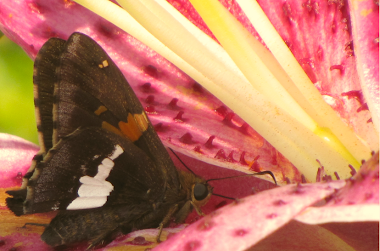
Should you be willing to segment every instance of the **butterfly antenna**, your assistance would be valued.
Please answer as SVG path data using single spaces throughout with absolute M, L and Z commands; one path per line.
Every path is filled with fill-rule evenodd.
M 186 166 L 186 165 L 178 156 L 170 147 L 169 149 L 176 157 L 182 164 L 185 168 L 195 175 L 196 175 L 190 168 Z
M 238 199 L 234 198 L 225 196 L 218 194 L 213 193 L 211 194 L 219 197 L 228 199 L 232 200 L 236 200 L 235 201 Z
M 229 177 L 217 178 L 207 180 L 206 182 L 218 180 L 222 180 L 226 179 L 242 177 L 251 176 L 264 175 L 269 174 L 271 176 L 277 186 L 277 183 L 275 177 L 271 171 L 261 171 L 263 172 L 259 172 L 251 174 L 242 175 Z

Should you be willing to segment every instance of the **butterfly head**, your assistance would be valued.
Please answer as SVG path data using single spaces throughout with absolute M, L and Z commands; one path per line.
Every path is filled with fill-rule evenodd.
M 202 181 L 194 183 L 192 186 L 192 190 L 191 197 L 192 204 L 196 209 L 199 208 L 204 205 L 208 202 L 212 194 L 213 188 L 206 182 L 202 180 Z

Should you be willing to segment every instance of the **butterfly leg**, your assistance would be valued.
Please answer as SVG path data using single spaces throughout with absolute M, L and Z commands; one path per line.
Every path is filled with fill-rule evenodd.
M 23 227 L 21 228 L 25 228 L 28 226 L 26 225 L 36 226 L 40 226 L 45 227 L 45 228 L 49 226 L 49 224 L 45 224 L 35 223 L 25 223 Z
M 159 243 L 162 241 L 160 239 L 163 228 L 170 220 L 171 218 L 178 209 L 178 204 L 175 204 L 175 205 L 171 207 L 166 215 L 162 221 L 159 225 L 159 232 L 156 238 L 156 242 Z
M 205 216 L 205 215 L 197 205 L 195 205 L 191 200 L 190 202 L 191 204 L 194 208 L 200 217 L 201 216 Z

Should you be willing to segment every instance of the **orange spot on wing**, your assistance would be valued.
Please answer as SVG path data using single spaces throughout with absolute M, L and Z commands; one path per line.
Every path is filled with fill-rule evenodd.
M 121 136 L 125 136 L 124 135 L 119 129 L 104 121 L 102 123 L 102 128 L 103 128 L 109 131 L 119 135 Z
M 141 137 L 142 133 L 142 130 L 141 132 L 137 122 L 132 114 L 128 114 L 127 122 L 120 121 L 118 124 L 121 131 L 121 132 L 133 142 L 137 140 Z
M 107 109 L 105 106 L 99 106 L 98 109 L 93 113 L 96 114 L 98 116 L 104 112 L 108 110 Z

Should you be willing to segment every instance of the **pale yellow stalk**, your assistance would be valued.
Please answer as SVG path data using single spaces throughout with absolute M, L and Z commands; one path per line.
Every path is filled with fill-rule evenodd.
M 368 147 L 363 144 L 354 134 L 352 130 L 344 124 L 342 120 L 337 116 L 335 112 L 322 98 L 320 94 L 308 77 L 288 47 L 277 32 L 259 5 L 256 0 L 236 0 L 258 33 L 279 63 L 291 79 L 289 82 L 283 81 L 281 82 L 287 90 L 311 117 L 316 121 L 319 126 L 316 132 L 322 134 L 323 128 L 329 128 L 332 132 L 354 157 L 358 160 L 367 159 L 370 157 Z

